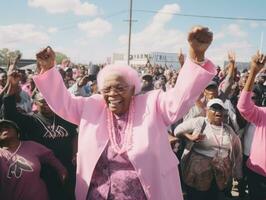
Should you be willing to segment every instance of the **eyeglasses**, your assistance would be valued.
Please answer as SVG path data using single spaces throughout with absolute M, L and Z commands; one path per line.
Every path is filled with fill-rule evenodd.
M 130 86 L 117 85 L 119 86 L 111 87 L 107 87 L 100 90 L 102 92 L 100 93 L 107 94 L 108 94 L 112 91 L 118 94 L 123 94 L 129 87 Z
M 212 111 L 216 112 L 225 113 L 225 110 L 222 106 L 218 105 L 212 105 L 209 109 Z

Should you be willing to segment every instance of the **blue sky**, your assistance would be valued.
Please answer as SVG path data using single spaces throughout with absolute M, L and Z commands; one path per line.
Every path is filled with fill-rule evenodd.
M 129 0 L 91 0 L 87 1 L 81 0 L 12 0 L 4 1 L 2 0 L 0 8 L 0 48 L 19 49 L 23 54 L 23 58 L 32 58 L 39 49 L 48 45 L 52 46 L 57 51 L 62 52 L 69 56 L 74 62 L 103 62 L 114 53 L 127 53 L 127 46 L 128 24 L 125 20 L 128 19 Z M 177 16 L 172 13 L 215 16 L 258 18 L 266 19 L 266 1 L 258 0 L 225 0 L 221 1 L 215 0 L 133 0 L 133 18 L 137 21 L 133 23 L 132 32 L 132 52 L 162 51 L 165 52 L 178 52 L 181 47 L 185 53 L 187 50 L 186 36 L 188 31 L 193 25 L 200 24 L 209 27 L 214 33 L 214 41 L 207 55 L 218 64 L 221 64 L 226 57 L 228 51 L 235 51 L 239 61 L 248 61 L 253 53 L 260 47 L 261 41 L 261 34 L 264 33 L 263 49 L 265 53 L 266 35 L 266 21 L 256 21 L 224 20 Z

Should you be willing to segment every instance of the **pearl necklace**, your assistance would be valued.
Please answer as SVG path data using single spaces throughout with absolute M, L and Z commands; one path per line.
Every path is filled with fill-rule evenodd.
M 120 155 L 129 150 L 132 146 L 133 125 L 134 113 L 134 100 L 132 97 L 131 102 L 129 108 L 128 118 L 126 124 L 124 140 L 122 145 L 120 149 L 118 142 L 117 144 L 115 129 L 114 124 L 114 117 L 110 110 L 107 107 L 107 125 L 109 137 L 112 149 L 118 154 L 120 154 Z

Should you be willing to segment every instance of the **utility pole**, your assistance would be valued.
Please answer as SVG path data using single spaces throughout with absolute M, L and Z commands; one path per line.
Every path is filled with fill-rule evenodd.
M 130 10 L 129 15 L 129 30 L 128 45 L 128 53 L 127 64 L 130 65 L 130 55 L 131 51 L 130 53 L 131 47 L 131 34 L 132 20 L 132 0 L 130 0 L 130 8 L 129 12 Z

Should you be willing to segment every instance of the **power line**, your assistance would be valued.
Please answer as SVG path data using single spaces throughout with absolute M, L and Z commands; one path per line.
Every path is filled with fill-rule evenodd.
M 167 14 L 186 17 L 204 18 L 218 19 L 227 20 L 234 20 L 251 21 L 265 21 L 266 23 L 266 18 L 256 18 L 240 17 L 232 17 L 216 16 L 201 15 L 189 14 L 182 14 L 174 12 L 167 12 L 151 10 L 136 9 L 132 10 L 136 12 L 151 13 L 156 13 Z
M 57 30 L 59 31 L 63 31 L 71 29 L 76 27 L 77 25 L 77 23 L 82 22 L 81 20 L 77 20 L 75 21 L 74 21 L 70 23 L 66 24 L 63 26 L 58 28 Z M 106 19 L 111 18 L 117 16 L 128 12 L 128 10 L 120 10 L 122 11 L 118 11 L 109 15 L 104 16 L 101 18 Z M 13 39 L 15 40 L 11 40 L 4 42 L 7 43 L 14 43 L 22 40 L 18 39 Z
M 62 31 L 70 29 L 76 27 L 77 23 L 81 22 L 82 21 L 78 20 L 74 22 L 73 22 L 70 24 L 66 26 L 64 26 L 60 28 L 59 27 L 59 31 Z M 106 19 L 114 17 L 128 12 L 128 10 L 122 10 L 117 12 L 101 17 L 104 19 Z
M 227 20 L 234 20 L 251 21 L 255 21 L 266 22 L 266 18 L 257 18 L 239 17 L 234 17 L 216 16 L 203 15 L 187 14 L 182 14 L 174 12 L 167 12 L 152 10 L 137 9 L 133 9 L 133 12 L 152 13 L 158 14 L 157 13 L 172 15 L 185 17 L 204 18 L 214 19 Z M 80 19 L 79 21 L 73 22 L 68 25 L 63 26 L 59 28 L 58 27 L 58 31 L 63 31 L 71 29 L 75 27 L 76 27 L 76 23 L 81 22 Z M 103 16 L 104 19 L 106 19 L 120 15 L 128 12 L 128 10 L 122 10 L 117 12 L 116 12 L 106 16 Z M 14 43 L 21 40 L 14 39 L 16 40 L 11 40 L 4 42 L 7 43 Z

